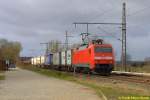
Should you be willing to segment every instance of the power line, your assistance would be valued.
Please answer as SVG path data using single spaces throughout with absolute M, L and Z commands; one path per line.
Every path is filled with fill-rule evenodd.
M 88 30 L 89 31 L 88 29 L 90 24 L 91 25 L 99 24 L 102 25 L 122 25 L 122 23 L 110 23 L 106 22 L 108 23 L 101 22 L 103 23 L 92 22 L 94 23 L 88 22 L 74 22 L 73 24 L 75 25 L 75 29 L 77 24 L 86 25 L 87 27 L 87 33 L 83 33 L 81 34 L 82 38 L 82 41 L 84 45 L 86 41 L 90 42 L 89 41 L 89 37 L 88 39 L 89 34 Z M 86 40 L 86 39 L 87 39 L 87 40 Z
M 68 43 L 68 38 L 70 37 L 74 37 L 73 36 L 69 36 L 68 34 L 68 31 L 66 31 L 65 35 L 66 39 L 65 40 L 66 50 L 68 50 L 69 46 L 68 48 L 69 41 Z
M 45 43 L 39 43 L 42 45 L 46 45 L 46 49 L 45 54 L 48 55 L 49 53 L 49 43 L 47 42 Z
M 133 16 L 144 11 L 146 9 L 150 8 L 150 6 L 149 6 L 147 7 L 146 7 L 142 9 L 136 11 L 132 13 L 127 15 L 129 18 L 129 16 Z
M 107 34 L 111 35 L 112 37 L 120 41 L 122 41 L 122 40 L 118 38 L 114 35 L 111 33 L 110 33 L 104 29 L 103 29 L 99 26 L 98 28 Z
M 76 27 L 77 24 L 87 24 L 85 25 L 93 24 L 97 24 L 110 25 L 121 25 L 123 23 L 114 23 L 104 22 L 100 23 L 92 22 L 74 22 L 73 25 L 74 23 Z

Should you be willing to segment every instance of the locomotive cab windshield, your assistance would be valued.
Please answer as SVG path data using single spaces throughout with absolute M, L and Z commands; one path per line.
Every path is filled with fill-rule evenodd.
M 110 47 L 95 47 L 95 51 L 94 49 L 95 53 L 112 53 L 112 48 Z

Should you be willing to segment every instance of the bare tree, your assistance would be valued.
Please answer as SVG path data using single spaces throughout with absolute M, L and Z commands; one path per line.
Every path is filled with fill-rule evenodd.
M 20 52 L 22 49 L 22 47 L 20 43 L 18 42 L 12 42 L 8 41 L 5 39 L 0 39 L 0 59 L 4 60 L 8 59 L 14 61 L 16 61 L 19 56 Z

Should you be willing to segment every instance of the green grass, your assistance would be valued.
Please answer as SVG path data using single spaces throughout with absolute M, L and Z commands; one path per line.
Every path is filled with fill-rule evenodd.
M 4 80 L 5 79 L 4 72 L 0 72 L 0 80 Z
M 77 83 L 91 88 L 94 90 L 95 90 L 95 91 L 100 98 L 105 98 L 105 95 L 107 99 L 110 100 L 115 100 L 119 98 L 117 97 L 124 96 L 142 96 L 145 94 L 139 93 L 139 91 L 125 89 L 125 90 L 122 88 L 118 88 L 111 86 L 104 86 L 95 82 L 91 80 L 86 79 L 86 76 L 85 76 L 81 78 L 73 76 L 74 75 L 66 72 L 62 72 L 54 70 L 43 69 L 32 66 L 25 66 L 23 67 L 22 68 L 33 71 L 39 73 L 43 75 L 45 75 L 49 77 L 53 77 L 63 80 L 65 80 Z

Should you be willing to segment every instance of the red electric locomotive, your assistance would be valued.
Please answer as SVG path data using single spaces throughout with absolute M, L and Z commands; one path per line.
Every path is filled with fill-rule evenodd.
M 79 71 L 94 71 L 101 74 L 110 74 L 114 67 L 115 60 L 114 53 L 113 49 L 111 44 L 106 44 L 102 42 L 104 41 L 100 39 L 98 40 L 94 40 L 90 43 L 87 45 L 82 46 L 79 48 L 74 50 L 73 52 L 72 63 L 73 67 L 76 67 L 76 70 Z

